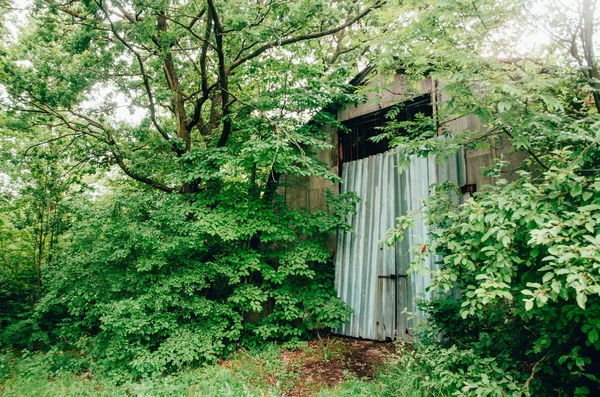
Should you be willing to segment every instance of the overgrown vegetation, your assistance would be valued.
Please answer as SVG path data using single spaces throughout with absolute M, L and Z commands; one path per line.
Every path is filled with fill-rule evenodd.
M 428 77 L 439 83 L 434 117 L 389 124 L 381 136 L 405 154 L 444 156 L 462 149 L 509 146 L 527 158 L 521 165 L 507 164 L 500 156 L 488 171 L 494 183 L 460 205 L 452 185 L 437 186 L 427 209 L 432 241 L 418 252 L 440 255 L 440 269 L 431 288 L 438 298 L 420 305 L 430 319 L 415 350 L 408 348 L 371 383 L 353 378 L 322 395 L 595 395 L 599 390 L 600 311 L 600 149 L 600 80 L 595 53 L 595 0 L 582 0 L 573 8 L 553 8 L 543 1 L 417 1 L 395 4 L 378 1 L 126 1 L 108 0 L 59 2 L 33 1 L 15 36 L 7 23 L 0 27 L 1 172 L 0 209 L 0 347 L 24 352 L 2 355 L 0 374 L 4 395 L 73 395 L 82 386 L 89 394 L 256 395 L 284 393 L 295 375 L 281 366 L 273 347 L 266 348 L 264 361 L 249 354 L 237 360 L 250 362 L 250 368 L 198 367 L 275 341 L 293 346 L 318 331 L 336 327 L 348 312 L 333 290 L 330 253 L 326 248 L 330 234 L 345 227 L 343 220 L 357 202 L 352 195 L 330 197 L 327 206 L 311 213 L 286 206 L 281 175 L 339 180 L 314 154 L 332 146 L 321 126 L 339 124 L 326 109 L 360 100 L 367 85 L 355 92 L 348 85 L 358 61 L 372 64 L 382 77 L 402 68 L 409 85 Z M 514 44 L 534 26 L 548 29 L 552 39 L 541 47 L 520 49 Z M 476 116 L 483 128 L 450 133 L 449 125 L 464 115 Z M 0 15 L 6 22 L 16 12 L 10 2 L 0 1 Z M 390 243 L 401 238 L 409 219 L 399 219 L 399 228 L 389 232 Z M 264 381 L 264 371 L 275 372 L 276 383 Z
M 35 315 L 44 326 L 50 342 L 77 346 L 95 358 L 95 365 L 115 371 L 126 368 L 130 376 L 155 375 L 195 363 L 212 363 L 241 344 L 248 346 L 270 341 L 292 341 L 304 338 L 312 331 L 335 326 L 346 314 L 346 309 L 330 287 L 333 275 L 324 241 L 329 233 L 340 225 L 340 214 L 332 208 L 309 215 L 285 209 L 282 204 L 271 208 L 248 202 L 243 191 L 231 207 L 222 204 L 219 211 L 206 211 L 203 203 L 192 203 L 177 196 L 145 194 L 118 199 L 107 208 L 79 211 L 66 255 L 69 259 L 58 268 L 48 271 L 46 282 L 48 293 L 36 307 Z M 249 247 L 248 238 L 261 229 L 267 229 L 261 236 L 262 245 L 253 249 Z M 191 223 L 187 218 L 192 212 L 200 219 Z M 228 190 L 230 199 L 237 193 Z M 338 204 L 349 204 L 336 199 Z M 298 235 L 309 237 L 301 240 Z
M 365 27 L 377 21 L 369 16 L 382 2 L 240 2 L 103 1 L 34 1 L 24 14 L 2 2 L 4 20 L 20 14 L 16 35 L 2 26 L 3 42 L 0 53 L 3 202 L 0 237 L 3 249 L 0 293 L 6 303 L 1 314 L 0 346 L 16 348 L 74 350 L 89 358 L 90 370 L 109 373 L 116 382 L 171 373 L 193 365 L 213 363 L 242 346 L 252 347 L 273 341 L 294 344 L 320 330 L 336 327 L 349 312 L 332 287 L 333 270 L 326 244 L 330 234 L 345 226 L 343 220 L 357 200 L 353 195 L 329 197 L 326 205 L 312 213 L 288 207 L 280 193 L 280 176 L 319 176 L 336 182 L 337 176 L 314 157 L 314 151 L 331 147 L 321 126 L 335 119 L 321 108 L 349 97 L 346 88 L 354 53 L 364 47 Z
M 379 361 L 371 362 L 367 359 L 369 351 L 380 351 L 377 343 L 369 342 L 346 341 L 334 338 L 319 338 L 292 351 L 283 349 L 273 344 L 269 344 L 257 349 L 237 351 L 231 358 L 213 366 L 208 366 L 198 369 L 187 369 L 172 375 L 128 381 L 116 386 L 113 379 L 89 370 L 81 370 L 86 366 L 85 359 L 75 354 L 55 350 L 46 354 L 30 353 L 0 355 L 0 393 L 7 396 L 30 396 L 34 395 L 57 396 L 73 395 L 102 396 L 150 395 L 155 396 L 303 396 L 307 395 L 332 396 L 395 396 L 417 397 L 427 395 L 411 366 L 381 365 Z M 356 369 L 362 373 L 366 368 L 372 373 L 370 378 L 362 378 L 356 373 Z
M 136 381 L 129 381 L 116 385 L 113 378 L 98 375 L 94 372 L 78 372 L 68 365 L 78 364 L 79 359 L 56 351 L 46 354 L 27 353 L 18 357 L 8 354 L 1 356 L 0 369 L 1 382 L 0 391 L 4 396 L 32 396 L 36 395 L 55 396 L 79 395 L 94 396 L 126 396 L 130 395 L 191 396 L 279 396 L 293 388 L 296 374 L 281 361 L 279 348 L 273 345 L 265 345 L 260 352 L 238 352 L 231 361 L 231 367 L 214 365 L 196 369 L 187 369 L 174 375 Z
M 437 121 L 420 120 L 402 125 L 416 132 L 411 136 L 396 134 L 397 126 L 391 123 L 386 133 L 397 147 L 409 153 L 444 155 L 461 147 L 474 148 L 491 145 L 501 151 L 502 144 L 527 156 L 519 168 L 499 156 L 488 172 L 494 183 L 459 205 L 460 192 L 449 184 L 438 186 L 426 209 L 432 236 L 426 253 L 419 247 L 419 255 L 439 254 L 440 264 L 431 289 L 438 298 L 420 305 L 430 318 L 416 356 L 428 378 L 436 380 L 431 387 L 445 394 L 470 395 L 596 395 L 599 390 L 598 368 L 600 287 L 600 179 L 599 174 L 600 145 L 596 59 L 593 52 L 594 2 L 582 1 L 574 12 L 556 16 L 548 9 L 539 22 L 550 20 L 552 32 L 565 40 L 551 43 L 530 58 L 499 59 L 482 55 L 491 43 L 504 39 L 499 32 L 515 32 L 513 23 L 523 9 L 518 3 L 500 2 L 481 7 L 474 17 L 472 5 L 438 2 L 421 10 L 405 33 L 416 42 L 403 60 L 408 75 L 416 80 L 428 75 L 444 82 Z M 476 115 L 484 128 L 452 134 L 447 131 L 447 121 L 464 114 Z M 401 238 L 410 219 L 398 219 L 398 228 L 389 232 L 390 241 Z M 522 14 L 520 21 L 533 21 L 533 15 Z

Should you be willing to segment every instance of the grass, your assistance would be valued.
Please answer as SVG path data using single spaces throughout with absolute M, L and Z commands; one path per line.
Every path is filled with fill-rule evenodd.
M 16 354 L 8 352 L 0 356 L 0 395 L 8 397 L 25 396 L 63 397 L 78 396 L 133 396 L 148 397 L 171 396 L 200 396 L 204 397 L 219 396 L 296 396 L 313 395 L 322 397 L 347 396 L 409 396 L 414 397 L 425 396 L 409 372 L 394 363 L 388 365 L 371 381 L 356 378 L 345 372 L 343 382 L 329 388 L 323 381 L 301 369 L 309 367 L 321 369 L 341 362 L 348 347 L 344 342 L 334 339 L 319 339 L 295 352 L 283 351 L 276 345 L 267 346 L 259 351 L 240 351 L 234 357 L 217 365 L 182 371 L 176 374 L 117 385 L 109 379 L 98 374 L 74 370 L 78 365 L 65 365 L 64 357 L 57 361 L 51 354 L 32 353 Z
M 46 396 L 50 397 L 81 396 L 219 396 L 278 396 L 284 394 L 289 372 L 277 357 L 280 350 L 275 346 L 271 346 L 259 353 L 240 352 L 236 357 L 222 365 L 207 366 L 203 368 L 186 370 L 173 375 L 124 383 L 118 386 L 109 379 L 88 372 L 76 373 L 70 370 L 55 370 L 51 368 L 51 361 L 46 354 L 29 354 L 19 357 L 9 353 L 2 356 L 0 363 L 0 395 L 8 397 L 19 396 Z

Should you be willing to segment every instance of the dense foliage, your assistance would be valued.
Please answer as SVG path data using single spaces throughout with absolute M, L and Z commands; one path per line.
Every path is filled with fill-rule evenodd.
M 414 133 L 397 134 L 398 126 L 392 122 L 385 133 L 402 151 L 443 156 L 460 148 L 491 147 L 501 153 L 519 152 L 527 157 L 522 164 L 508 164 L 500 155 L 487 171 L 493 182 L 459 205 L 459 192 L 449 184 L 437 186 L 427 210 L 432 240 L 423 256 L 432 253 L 440 256 L 440 269 L 431 288 L 437 298 L 420 306 L 429 314 L 430 323 L 421 339 L 426 345 L 416 354 L 430 385 L 439 392 L 462 395 L 596 395 L 600 386 L 599 371 L 600 245 L 600 146 L 596 60 L 593 51 L 593 25 L 587 13 L 594 13 L 593 2 L 582 1 L 578 12 L 550 20 L 557 36 L 564 35 L 570 40 L 551 43 L 528 58 L 510 57 L 517 51 L 504 47 L 508 59 L 486 56 L 491 44 L 505 39 L 498 33 L 515 32 L 513 24 L 521 9 L 511 2 L 481 2 L 474 16 L 472 5 L 439 1 L 415 14 L 416 19 L 402 34 L 416 43 L 403 60 L 409 78 L 418 79 L 428 75 L 443 81 L 437 119 L 402 124 Z M 476 115 L 483 128 L 450 134 L 447 125 L 459 115 Z M 390 240 L 401 238 L 409 219 L 399 219 L 399 227 L 387 233 Z M 531 22 L 533 16 L 525 13 L 520 21 Z M 554 15 L 550 12 L 537 20 L 542 23 Z
M 46 283 L 48 292 L 36 308 L 36 315 L 48 330 L 48 337 L 77 347 L 95 357 L 100 368 L 129 369 L 134 376 L 157 374 L 192 363 L 213 362 L 241 344 L 248 345 L 272 340 L 288 341 L 306 337 L 308 332 L 336 326 L 346 315 L 346 309 L 331 287 L 333 274 L 325 242 L 330 232 L 341 226 L 341 209 L 353 203 L 340 199 L 329 209 L 308 214 L 286 208 L 281 204 L 273 206 L 250 202 L 244 189 L 225 193 L 235 201 L 211 211 L 197 195 L 193 201 L 177 196 L 144 193 L 115 198 L 110 205 L 78 211 L 64 262 L 47 272 Z M 252 248 L 252 236 L 261 231 L 259 244 Z M 194 221 L 189 221 L 190 213 L 198 218 Z
M 491 188 L 453 211 L 444 211 L 445 220 L 434 229 L 435 246 L 444 257 L 444 265 L 437 279 L 438 286 L 447 290 L 454 286 L 463 292 L 458 304 L 447 307 L 430 305 L 435 323 L 451 342 L 461 341 L 472 345 L 476 353 L 485 353 L 517 372 L 526 372 L 526 378 L 534 375 L 541 394 L 552 394 L 561 390 L 569 395 L 598 388 L 598 360 L 591 360 L 598 355 L 598 324 L 600 289 L 597 278 L 600 256 L 597 237 L 600 233 L 598 222 L 600 198 L 600 179 L 596 176 L 579 176 L 580 166 L 572 166 L 572 151 L 556 155 L 556 164 L 537 179 L 526 173 L 517 181 Z M 525 361 L 534 364 L 529 373 L 522 366 Z M 455 315 L 443 319 L 443 314 L 459 312 L 464 320 Z
M 354 71 L 355 56 L 366 48 L 365 28 L 378 24 L 372 13 L 384 3 L 380 1 L 159 1 L 42 1 L 31 2 L 25 13 L 2 1 L 2 18 L 20 17 L 20 26 L 1 30 L 4 39 L 0 51 L 1 142 L 4 159 L 0 241 L 4 250 L 0 294 L 7 304 L 0 313 L 0 344 L 5 347 L 74 349 L 91 357 L 94 368 L 115 372 L 114 379 L 160 374 L 194 364 L 213 362 L 236 348 L 273 341 L 293 342 L 317 330 L 333 328 L 348 315 L 346 307 L 335 295 L 332 284 L 332 266 L 326 244 L 357 200 L 351 195 L 331 197 L 327 205 L 312 213 L 288 207 L 279 192 L 281 175 L 293 177 L 319 176 L 336 182 L 337 176 L 315 158 L 314 151 L 331 147 L 321 126 L 335 118 L 321 109 L 348 97 L 347 82 Z
M 333 291 L 328 235 L 344 226 L 342 220 L 357 201 L 353 196 L 330 197 L 327 207 L 310 213 L 286 206 L 280 175 L 337 179 L 313 152 L 331 147 L 321 125 L 338 123 L 325 109 L 360 98 L 346 84 L 356 73 L 356 62 L 368 61 L 390 79 L 401 68 L 409 85 L 431 77 L 437 88 L 434 118 L 390 123 L 382 135 L 403 153 L 443 156 L 458 150 L 488 147 L 508 153 L 504 145 L 527 158 L 521 165 L 508 165 L 499 157 L 488 171 L 494 183 L 459 206 L 451 186 L 438 186 L 427 210 L 433 240 L 418 252 L 441 256 L 440 270 L 432 287 L 439 299 L 421 304 L 431 320 L 421 339 L 424 344 L 391 369 L 386 382 L 416 380 L 415 393 L 430 395 L 592 395 L 598 391 L 600 227 L 599 75 L 594 49 L 594 0 L 580 0 L 574 10 L 545 8 L 545 1 L 491 0 L 459 1 L 433 0 L 384 5 L 384 1 L 221 1 L 115 0 L 73 1 L 33 0 L 26 24 L 15 34 L 3 24 L 0 57 L 1 200 L 0 343 L 5 348 L 52 349 L 49 357 L 68 368 L 70 360 L 60 358 L 73 353 L 76 365 L 110 373 L 110 379 L 121 381 L 167 373 L 193 364 L 212 362 L 242 345 L 250 346 L 274 340 L 294 342 L 318 329 L 335 327 L 348 313 Z M 519 48 L 515 44 L 535 26 L 547 27 L 555 40 L 537 48 Z M 452 123 L 465 115 L 476 116 L 483 128 L 450 133 Z M 389 232 L 390 241 L 401 237 L 408 219 L 399 219 L 399 228 Z M 0 1 L 0 17 L 6 22 L 11 15 L 9 2 Z M 26 355 L 24 365 L 50 370 Z

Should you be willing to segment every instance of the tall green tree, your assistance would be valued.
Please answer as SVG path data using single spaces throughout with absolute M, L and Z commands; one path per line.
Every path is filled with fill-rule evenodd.
M 85 140 L 90 146 L 89 150 L 96 159 L 117 165 L 129 177 L 164 192 L 197 192 L 208 188 L 205 162 L 212 164 L 214 174 L 225 164 L 235 168 L 241 165 L 262 187 L 281 173 L 298 171 L 298 165 L 310 162 L 298 145 L 319 143 L 313 137 L 316 132 L 300 128 L 316 110 L 328 104 L 334 95 L 342 94 L 339 83 L 351 73 L 348 53 L 360 46 L 366 17 L 384 2 L 335 2 L 305 1 L 296 3 L 271 1 L 217 3 L 211 0 L 206 2 L 132 1 L 86 1 L 63 4 L 52 1 L 35 2 L 29 31 L 22 32 L 18 43 L 3 55 L 2 82 L 10 96 L 9 108 L 33 124 L 50 124 L 71 138 Z M 144 119 L 139 122 L 127 122 L 114 117 L 123 105 L 144 111 Z
M 42 296 L 44 274 L 59 259 L 62 236 L 68 228 L 66 203 L 69 195 L 74 197 L 81 189 L 80 174 L 74 171 L 78 164 L 66 164 L 58 154 L 58 147 L 51 144 L 42 150 L 38 147 L 32 146 L 5 130 L 0 145 L 2 152 L 2 167 L 0 171 L 3 175 L 1 216 L 0 241 L 2 248 L 2 268 L 1 273 L 3 298 L 4 304 L 2 318 L 3 323 L 0 343 L 20 345 L 28 345 L 28 337 L 32 335 L 34 326 L 30 318 L 33 308 Z M 37 130 L 36 136 L 45 132 Z M 26 135 L 24 131 L 20 131 L 18 135 Z
M 348 312 L 333 290 L 328 234 L 344 227 L 343 218 L 356 201 L 350 196 L 331 197 L 328 207 L 310 214 L 286 206 L 283 198 L 276 194 L 280 175 L 318 176 L 337 180 L 313 155 L 315 150 L 330 147 L 320 126 L 336 120 L 322 108 L 348 98 L 346 82 L 355 72 L 356 59 L 368 46 L 368 28 L 379 23 L 374 12 L 384 1 L 250 1 L 85 0 L 68 2 L 34 1 L 27 23 L 15 41 L 7 41 L 0 55 L 4 129 L 20 132 L 49 129 L 53 134 L 26 142 L 46 152 L 55 146 L 65 161 L 105 172 L 115 180 L 107 191 L 93 200 L 83 196 L 71 204 L 73 228 L 64 236 L 64 254 L 42 278 L 42 294 L 33 316 L 49 343 L 75 347 L 90 355 L 98 367 L 127 376 L 156 374 L 194 364 L 213 361 L 241 344 L 251 345 L 273 340 L 293 341 L 319 329 L 335 327 Z

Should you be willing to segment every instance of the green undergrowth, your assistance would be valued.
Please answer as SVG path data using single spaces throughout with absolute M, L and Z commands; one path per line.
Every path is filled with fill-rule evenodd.
M 279 359 L 279 348 L 273 345 L 258 352 L 239 352 L 233 359 L 220 365 L 212 365 L 194 369 L 186 369 L 171 375 L 143 378 L 133 381 L 117 384 L 112 379 L 91 373 L 85 370 L 81 371 L 76 370 L 77 365 L 81 363 L 80 359 L 73 357 L 67 359 L 65 353 L 53 352 L 47 354 L 24 352 L 20 354 L 6 353 L 0 357 L 0 394 L 6 396 L 168 396 L 276 396 L 285 393 L 290 373 Z
M 6 352 L 0 356 L 0 396 L 158 396 L 264 396 L 313 395 L 323 397 L 346 396 L 406 396 L 416 397 L 429 395 L 425 391 L 411 355 L 400 349 L 400 356 L 391 357 L 389 363 L 381 367 L 373 380 L 359 379 L 346 369 L 343 382 L 329 388 L 324 382 L 315 381 L 319 376 L 318 369 L 308 375 L 300 369 L 308 359 L 317 366 L 324 366 L 343 359 L 344 352 L 348 347 L 340 340 L 322 339 L 316 346 L 307 344 L 300 346 L 299 351 L 293 352 L 295 360 L 286 360 L 281 348 L 275 344 L 269 345 L 260 350 L 238 351 L 231 358 L 216 365 L 185 369 L 174 374 L 139 379 L 118 384 L 106 375 L 93 373 L 86 369 L 86 359 L 75 354 L 56 351 L 46 353 L 18 352 Z
M 86 359 L 75 354 L 56 351 L 46 353 L 8 352 L 0 355 L 0 395 L 9 397 L 14 396 L 142 396 L 146 397 L 171 396 L 263 396 L 268 397 L 291 396 L 344 397 L 431 397 L 454 396 L 485 396 L 489 397 L 543 395 L 527 389 L 527 380 L 512 371 L 507 371 L 499 360 L 477 356 L 472 350 L 437 344 L 418 344 L 398 343 L 396 354 L 390 354 L 385 364 L 377 368 L 373 379 L 355 377 L 346 361 L 349 345 L 338 339 L 322 339 L 300 345 L 296 351 L 286 350 L 274 343 L 261 349 L 237 351 L 232 357 L 217 364 L 184 369 L 175 373 L 119 383 L 105 374 L 88 371 Z M 332 386 L 323 375 L 332 364 L 344 369 L 344 380 Z
M 471 350 L 461 350 L 451 346 L 398 343 L 396 354 L 390 354 L 386 363 L 377 369 L 373 379 L 358 378 L 352 373 L 346 360 L 349 345 L 338 339 L 321 339 L 300 345 L 296 351 L 285 350 L 276 344 L 267 345 L 261 349 L 237 351 L 232 357 L 217 364 L 185 369 L 172 374 L 139 379 L 120 383 L 103 373 L 95 373 L 86 369 L 86 359 L 75 354 L 56 351 L 46 353 L 8 352 L 0 355 L 0 396 L 65 396 L 153 396 L 258 396 L 377 397 L 412 397 L 529 395 L 525 385 L 525 381 L 504 370 L 495 360 L 476 356 Z M 332 364 L 344 369 L 344 379 L 331 387 L 323 376 Z
M 81 360 L 74 357 L 67 358 L 68 354 L 56 352 L 46 354 L 25 352 L 20 354 L 6 353 L 0 357 L 0 394 L 7 396 L 181 396 L 244 396 L 281 395 L 283 382 L 271 382 L 266 376 L 270 373 L 276 380 L 284 379 L 287 372 L 276 357 L 279 351 L 270 347 L 259 354 L 240 353 L 236 359 L 244 365 L 235 369 L 220 365 L 205 366 L 199 369 L 187 369 L 173 375 L 142 379 L 136 381 L 117 384 L 111 379 L 85 371 L 77 371 L 76 367 L 81 364 Z

